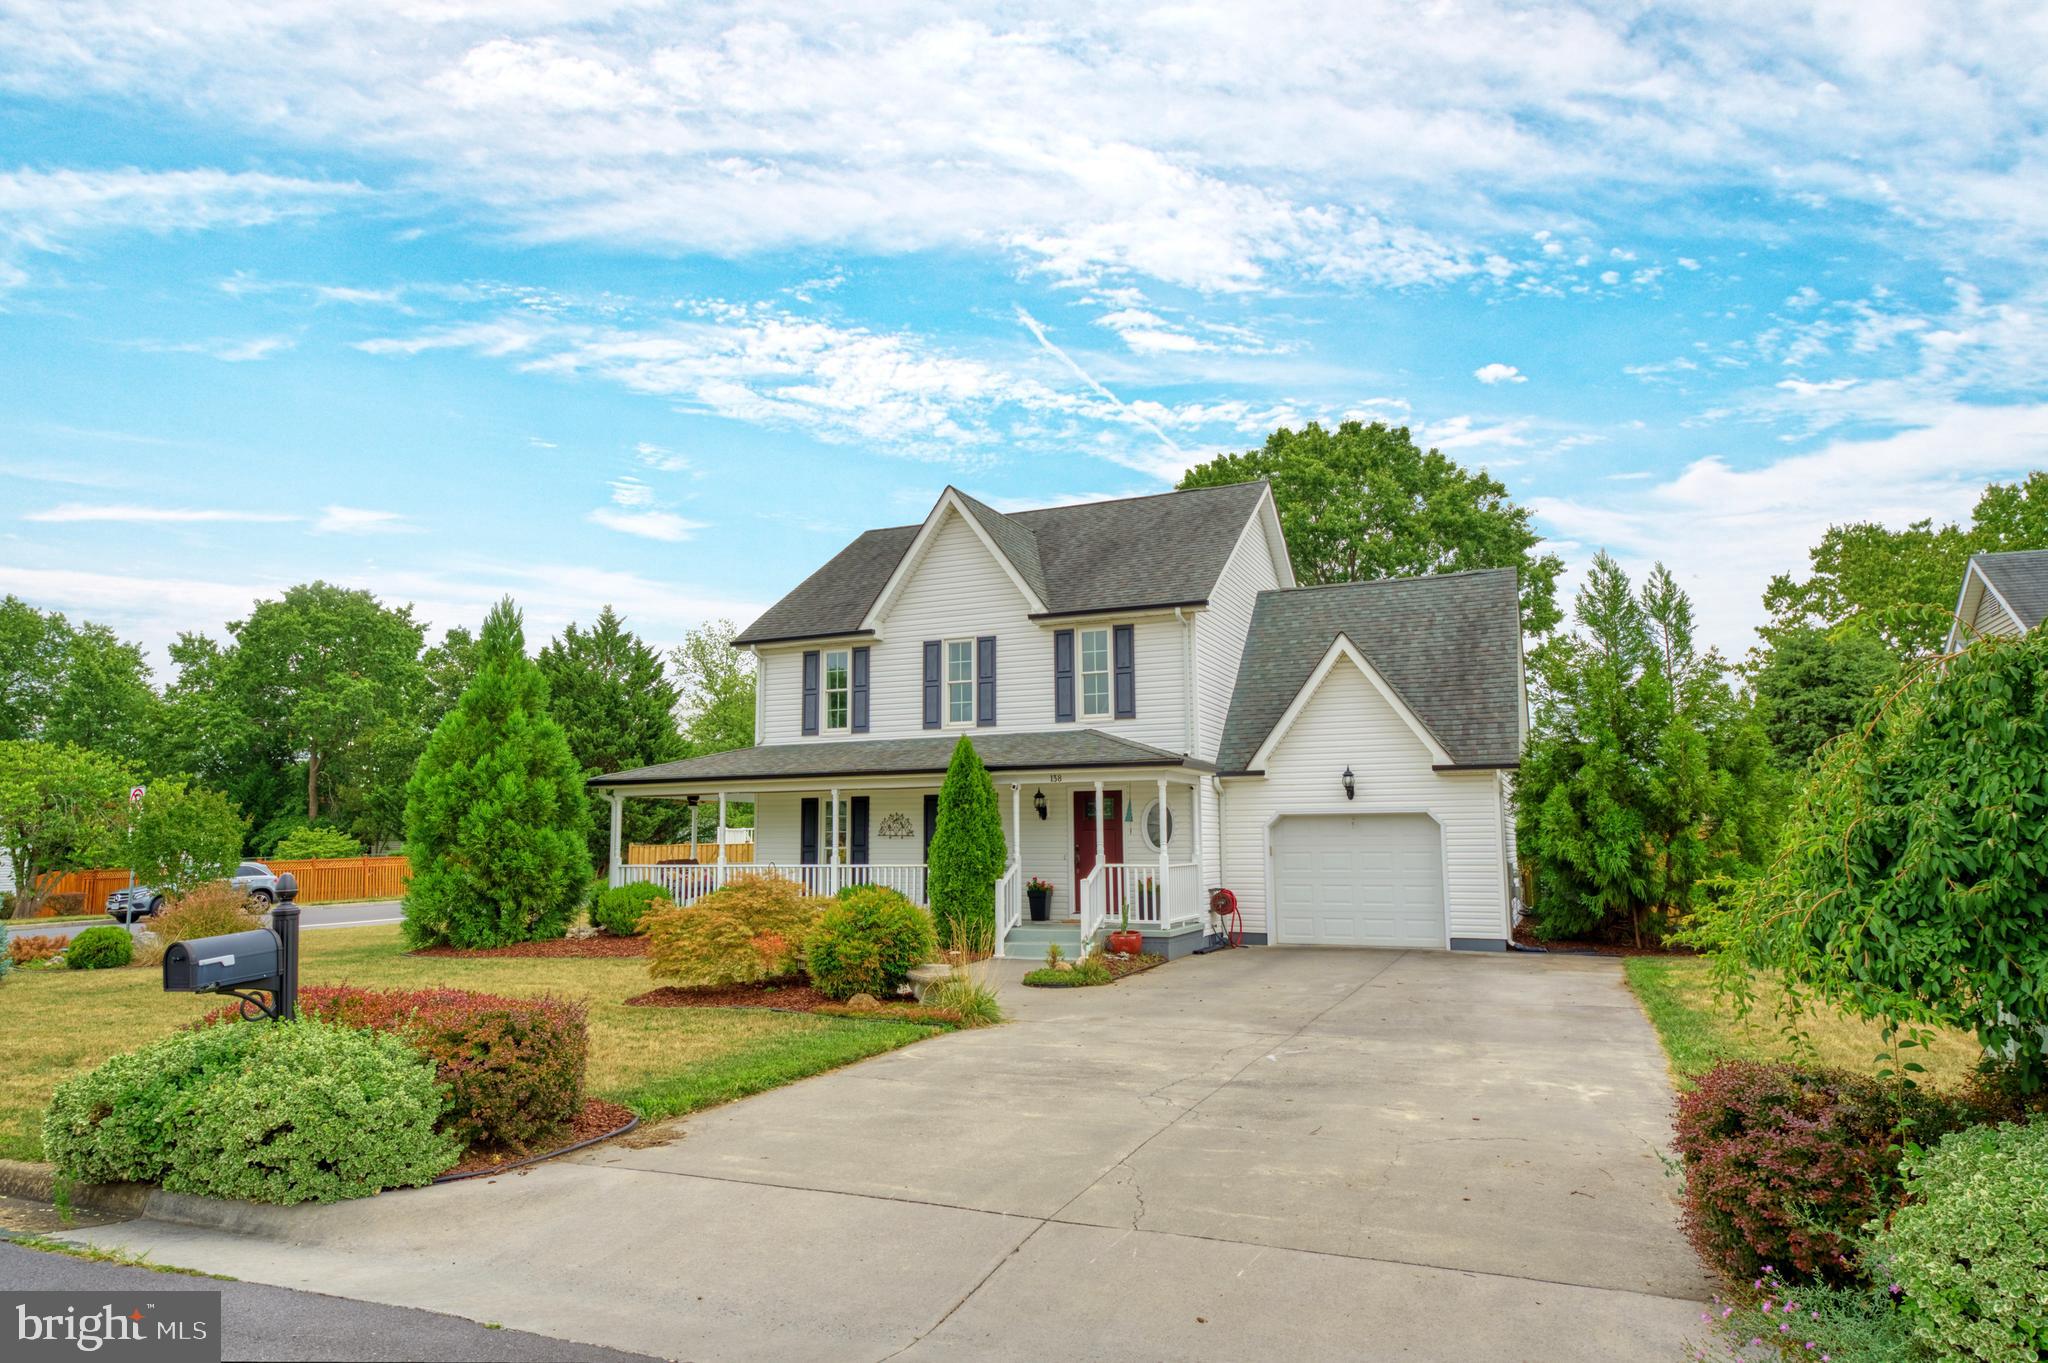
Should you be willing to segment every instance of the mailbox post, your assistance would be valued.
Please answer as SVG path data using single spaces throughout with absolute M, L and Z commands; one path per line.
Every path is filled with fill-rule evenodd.
M 295 1019 L 298 981 L 299 910 L 295 877 L 288 873 L 280 877 L 277 892 L 279 902 L 272 911 L 273 927 L 171 944 L 162 961 L 163 987 L 167 992 L 225 993 L 242 1001 L 244 1017 L 264 1016 L 277 1021 Z

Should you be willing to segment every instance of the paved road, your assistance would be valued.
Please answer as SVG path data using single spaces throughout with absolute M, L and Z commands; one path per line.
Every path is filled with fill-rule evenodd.
M 1574 957 L 1264 948 L 1183 960 L 1104 989 L 1022 990 L 1022 961 L 995 966 L 1013 1024 L 934 1039 L 647 1132 L 669 1144 L 612 1144 L 511 1175 L 314 1208 L 232 1208 L 167 1202 L 158 1211 L 209 1226 L 146 1219 L 76 1232 L 78 1237 L 232 1275 L 506 1322 L 509 1326 L 712 1363 L 809 1360 L 1286 1359 L 1615 1363 L 1678 1357 L 1711 1289 L 1676 1224 L 1675 1185 L 1663 1168 L 1673 1096 L 1663 1053 L 1611 960 Z
M 400 921 L 402 915 L 400 901 L 369 901 L 357 903 L 302 906 L 301 925 L 305 929 L 352 926 Z M 9 935 L 42 933 L 70 937 L 89 927 L 114 921 L 110 918 L 103 917 L 95 921 L 38 926 L 35 920 L 7 920 L 6 925 Z
M 78 1259 L 68 1255 L 0 1242 L 0 1285 L 11 1291 L 219 1292 L 222 1297 L 223 1360 L 466 1360 L 547 1363 L 556 1360 L 633 1363 L 650 1357 L 484 1325 L 464 1318 L 243 1282 L 227 1282 Z

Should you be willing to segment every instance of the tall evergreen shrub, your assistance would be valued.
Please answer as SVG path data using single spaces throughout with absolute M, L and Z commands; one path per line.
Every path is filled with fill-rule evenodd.
M 937 818 L 928 856 L 928 891 L 939 939 L 950 947 L 957 928 L 964 928 L 968 943 L 980 950 L 993 944 L 995 917 L 993 888 L 1008 860 L 1001 814 L 993 783 L 970 740 L 963 736 L 956 744 L 939 796 Z
M 412 875 L 404 905 L 406 938 L 415 946 L 486 947 L 561 936 L 593 879 L 583 775 L 560 725 L 549 715 L 547 681 L 525 653 L 521 615 L 508 598 L 491 611 L 478 638 L 476 676 L 429 741 L 407 787 L 405 830 Z

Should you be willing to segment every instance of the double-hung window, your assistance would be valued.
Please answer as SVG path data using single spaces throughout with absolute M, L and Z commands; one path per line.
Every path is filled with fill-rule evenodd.
M 824 654 L 824 730 L 828 732 L 847 732 L 850 728 L 850 655 L 847 650 L 830 650 Z
M 1112 711 L 1111 632 L 1108 628 L 1083 630 L 1079 632 L 1081 708 L 1082 718 L 1108 718 Z
M 975 642 L 969 639 L 948 641 L 945 645 L 946 716 L 948 725 L 971 725 L 975 719 Z

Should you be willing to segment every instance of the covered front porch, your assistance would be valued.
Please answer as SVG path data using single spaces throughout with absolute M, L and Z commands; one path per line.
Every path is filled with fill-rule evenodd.
M 739 876 L 769 872 L 800 882 L 810 894 L 830 895 L 849 885 L 882 884 L 929 908 L 927 857 L 951 738 L 891 743 L 925 751 L 894 754 L 892 765 L 920 764 L 926 771 L 825 771 L 816 776 L 750 774 L 798 760 L 813 766 L 859 765 L 876 743 L 807 744 L 799 755 L 759 747 L 592 780 L 610 804 L 611 884 L 650 881 L 685 905 Z M 1176 756 L 1115 739 L 1114 764 L 1006 768 L 1003 736 L 974 736 L 996 787 L 1009 859 L 996 887 L 997 955 L 1041 955 L 1050 940 L 1077 952 L 1121 922 L 1159 940 L 1199 932 L 1205 920 L 1204 841 L 1213 837 L 1202 810 L 1207 771 Z M 716 812 L 721 850 L 728 807 L 745 800 L 755 806 L 754 858 L 751 862 L 687 861 L 627 866 L 619 852 L 625 799 L 690 800 Z M 1046 921 L 1032 923 L 1027 888 L 1034 879 L 1051 887 Z M 723 769 L 701 775 L 675 769 L 714 762 Z

